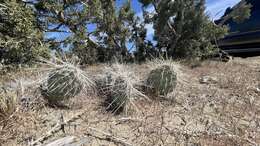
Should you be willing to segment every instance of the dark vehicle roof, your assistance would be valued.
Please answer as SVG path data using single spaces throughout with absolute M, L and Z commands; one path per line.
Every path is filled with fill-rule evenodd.
M 229 26 L 230 27 L 230 31 L 231 33 L 236 32 L 244 32 L 255 31 L 260 30 L 260 0 L 243 0 L 252 5 L 251 10 L 251 14 L 250 18 L 246 20 L 242 23 L 237 23 L 235 22 L 231 19 L 227 20 L 224 24 Z M 223 17 L 228 14 L 232 11 L 232 8 L 228 8 L 225 13 Z M 220 19 L 215 22 L 217 23 L 222 20 Z
M 260 52 L 260 0 L 242 0 L 241 2 L 237 4 L 238 5 L 242 4 L 242 2 L 246 2 L 251 4 L 252 5 L 251 10 L 251 14 L 250 18 L 241 23 L 237 23 L 232 20 L 232 19 L 227 20 L 224 24 L 228 26 L 229 26 L 230 31 L 229 29 L 230 34 L 225 37 L 224 39 L 219 40 L 219 46 L 224 50 L 228 52 L 240 52 L 242 53 L 251 51 L 254 52 Z M 216 21 L 217 25 L 220 21 L 221 23 L 222 18 L 231 12 L 236 6 L 234 6 L 232 10 L 232 8 L 228 8 L 225 13 L 223 17 L 219 20 Z

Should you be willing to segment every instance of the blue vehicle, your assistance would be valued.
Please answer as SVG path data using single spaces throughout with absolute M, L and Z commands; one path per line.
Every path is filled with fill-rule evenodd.
M 227 20 L 224 24 L 230 27 L 229 33 L 226 37 L 218 41 L 218 44 L 221 49 L 226 52 L 230 54 L 254 53 L 260 53 L 260 0 L 243 0 L 252 5 L 251 10 L 251 14 L 250 18 L 246 20 L 242 23 L 237 23 L 232 20 L 232 19 Z M 229 7 L 226 11 L 224 16 L 230 13 L 233 10 Z M 216 23 L 221 22 L 221 18 L 220 20 L 216 21 Z

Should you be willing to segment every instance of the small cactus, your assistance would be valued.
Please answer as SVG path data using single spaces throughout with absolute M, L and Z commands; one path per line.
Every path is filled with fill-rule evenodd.
M 80 93 L 83 85 L 77 77 L 76 72 L 74 69 L 67 67 L 63 68 L 60 68 L 53 71 L 49 74 L 46 84 L 42 89 L 42 94 L 48 101 L 52 103 L 56 103 L 59 101 L 65 100 L 73 97 Z
M 86 94 L 89 91 L 95 91 L 95 84 L 91 77 L 89 76 L 87 72 L 82 71 L 75 63 L 75 62 L 69 63 L 71 62 L 65 62 L 56 58 L 54 59 L 58 62 L 53 62 L 42 60 L 43 62 L 51 67 L 51 70 L 47 76 L 41 83 L 40 90 L 41 88 L 41 93 L 43 96 L 50 104 L 59 105 L 64 101 L 74 97 L 80 93 L 81 91 L 85 91 Z
M 172 70 L 170 66 L 164 65 L 163 66 L 156 68 L 151 71 L 148 76 L 147 83 L 148 88 L 152 90 L 152 92 L 158 96 L 163 95 L 161 96 L 165 96 L 169 93 L 173 91 L 177 84 L 177 77 L 176 73 Z
M 113 111 L 116 112 L 118 111 L 119 112 L 123 110 L 127 105 L 131 99 L 129 99 L 133 97 L 131 97 L 125 93 L 130 91 L 127 91 L 127 85 L 126 81 L 125 81 L 121 78 L 117 78 L 114 83 L 114 84 L 111 88 L 111 92 L 108 99 L 107 97 L 107 99 L 108 105 L 109 103 L 108 109 Z
M 140 77 L 138 75 L 134 74 L 133 70 L 128 66 L 121 64 L 116 63 L 111 66 L 112 67 L 107 67 L 104 72 L 103 76 L 98 85 L 101 85 L 102 92 L 101 92 L 105 98 L 105 105 L 107 106 L 107 110 L 117 114 L 124 111 L 127 114 L 129 108 L 133 107 L 133 108 L 137 109 L 135 102 L 136 100 L 145 98 L 145 99 L 149 100 L 139 89 L 139 85 L 141 81 L 138 77 Z

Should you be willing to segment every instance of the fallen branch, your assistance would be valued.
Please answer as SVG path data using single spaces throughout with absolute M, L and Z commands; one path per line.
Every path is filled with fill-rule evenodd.
M 71 144 L 75 142 L 76 141 L 76 137 L 72 136 L 66 136 L 68 137 L 64 137 L 60 139 L 54 141 L 46 145 L 47 146 L 62 146 Z
M 69 119 L 64 121 L 62 115 L 60 121 L 59 123 L 58 123 L 50 130 L 43 136 L 34 141 L 29 144 L 31 146 L 33 146 L 37 144 L 42 143 L 56 133 L 62 130 L 63 132 L 64 130 L 64 126 L 69 124 L 69 123 L 73 122 L 81 117 L 82 114 L 83 116 L 83 114 L 88 112 L 84 111 L 82 112 L 81 112 L 77 114 Z
M 85 135 L 89 136 L 102 140 L 113 142 L 116 144 L 120 144 L 124 146 L 133 146 L 133 145 L 127 142 L 121 138 L 116 137 L 109 133 L 107 133 L 103 131 L 101 131 L 97 129 L 90 127 L 88 127 L 88 129 L 99 133 L 103 135 L 104 135 L 104 137 L 95 135 L 89 132 L 85 133 Z

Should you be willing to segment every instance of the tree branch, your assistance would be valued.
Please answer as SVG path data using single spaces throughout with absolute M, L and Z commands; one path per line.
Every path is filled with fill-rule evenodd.
M 167 21 L 167 25 L 173 33 L 175 35 L 177 35 L 177 33 L 175 29 L 176 28 L 173 28 L 168 19 Z M 155 10 L 158 15 L 159 11 L 155 2 L 154 0 L 152 3 L 152 4 L 155 9 Z

